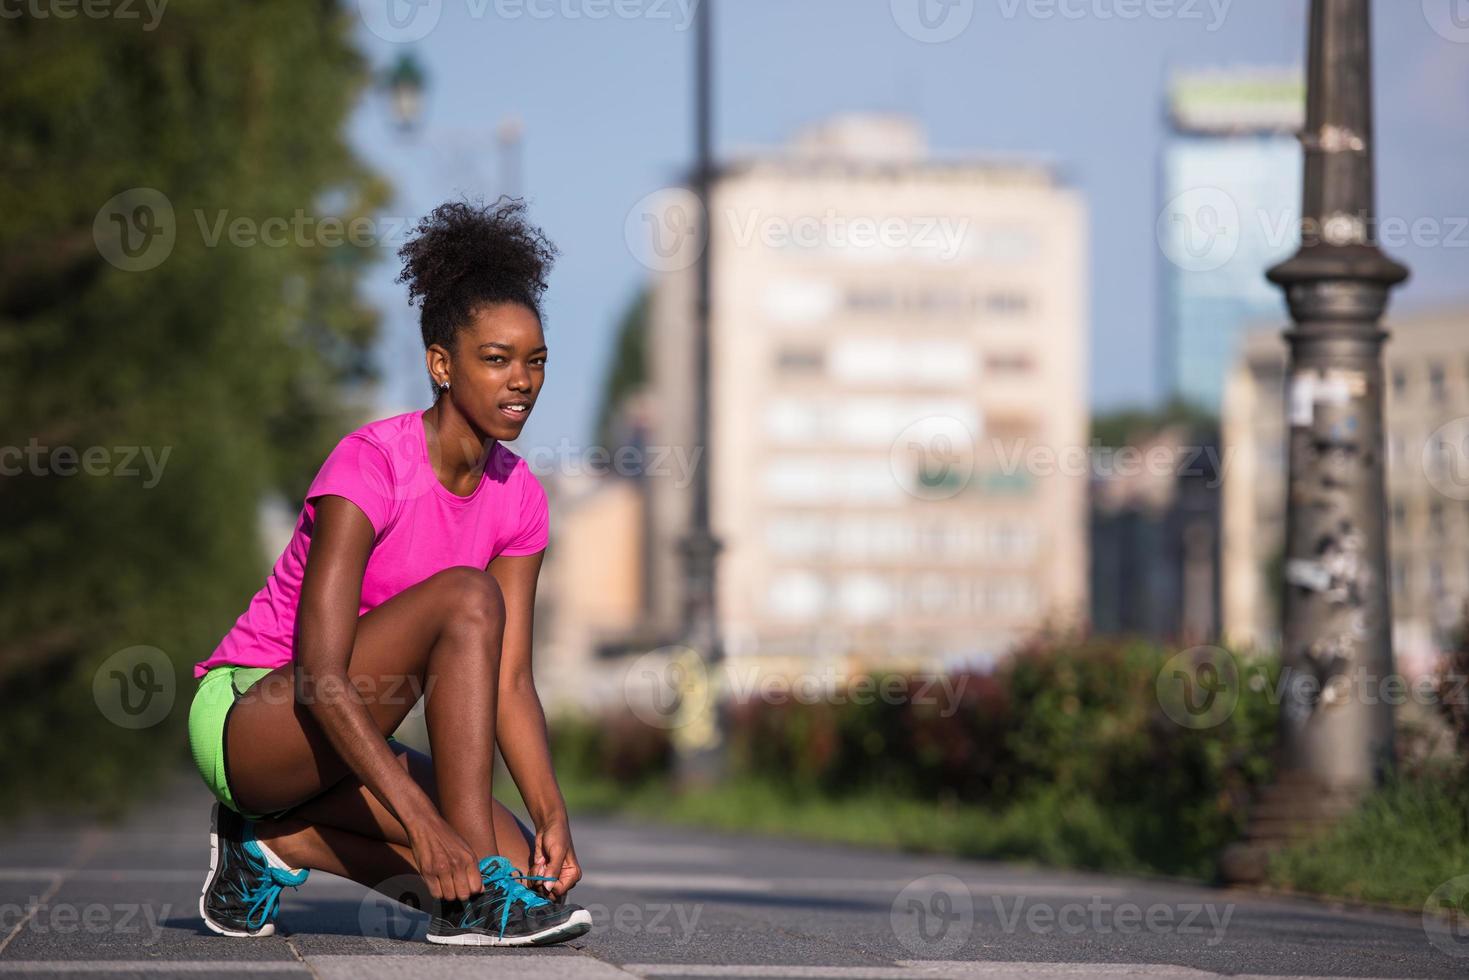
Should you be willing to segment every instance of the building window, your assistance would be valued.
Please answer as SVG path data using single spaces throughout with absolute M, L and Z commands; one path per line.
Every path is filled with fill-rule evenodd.
M 1406 522 L 1407 512 L 1405 504 L 1400 500 L 1395 500 L 1392 504 L 1392 524 L 1394 531 L 1402 531 L 1406 526 Z
M 1034 368 L 1034 361 L 1030 354 L 1019 352 L 993 353 L 986 355 L 984 363 L 986 373 L 1004 375 L 1029 374 Z
M 889 386 L 896 377 L 905 385 L 929 386 L 966 384 L 972 380 L 974 364 L 972 347 L 960 341 L 940 339 L 910 339 L 895 335 L 862 338 L 850 337 L 835 343 L 830 355 L 830 373 L 833 378 L 854 385 Z
M 1430 393 L 1433 400 L 1440 403 L 1446 400 L 1445 373 L 1441 364 L 1430 365 L 1429 374 Z
M 1402 434 L 1389 434 L 1388 441 L 1388 454 L 1390 466 L 1400 465 L 1406 457 L 1406 442 Z
M 1437 561 L 1432 561 L 1429 566 L 1430 591 L 1435 598 L 1442 598 L 1445 593 L 1443 570 L 1441 563 Z
M 1392 387 L 1394 398 L 1402 399 L 1405 395 L 1407 382 L 1405 369 L 1395 367 L 1392 371 Z
M 777 358 L 777 369 L 782 373 L 810 373 L 822 371 L 825 363 L 825 352 L 820 348 L 784 348 L 779 351 Z
M 1444 515 L 1442 503 L 1435 500 L 1431 505 L 1429 514 L 1430 518 L 1430 525 L 1432 532 L 1436 535 L 1441 535 L 1444 531 Z
M 896 594 L 892 584 L 882 577 L 870 574 L 857 574 L 844 577 L 837 592 L 837 602 L 842 612 L 851 620 L 870 621 L 891 614 L 894 610 Z
M 987 294 L 984 298 L 984 304 L 986 312 L 998 316 L 1015 316 L 1025 313 L 1030 307 L 1030 302 L 1026 295 L 1016 292 L 998 292 Z
M 777 576 L 772 582 L 767 595 L 767 607 L 772 614 L 781 618 L 795 620 L 811 620 L 821 615 L 828 602 L 827 589 L 821 578 L 811 572 L 786 572 Z

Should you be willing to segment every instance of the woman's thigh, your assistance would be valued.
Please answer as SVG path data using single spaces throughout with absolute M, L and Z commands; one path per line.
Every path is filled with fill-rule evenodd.
M 350 773 L 307 708 L 296 701 L 294 664 L 287 664 L 263 677 L 230 710 L 226 735 L 226 763 L 231 792 L 246 812 L 269 813 L 284 810 L 309 800 Z M 457 602 L 474 588 L 494 588 L 488 572 L 456 568 L 403 591 L 359 618 L 347 672 L 380 733 L 386 736 L 397 728 L 426 690 L 430 654 Z

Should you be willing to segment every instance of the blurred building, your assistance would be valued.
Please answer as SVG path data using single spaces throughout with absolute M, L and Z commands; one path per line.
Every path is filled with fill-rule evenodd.
M 641 630 L 646 620 L 646 552 L 642 539 L 645 527 L 644 487 L 639 480 L 589 472 L 570 475 L 563 473 L 543 475 L 552 511 L 551 535 L 537 595 L 536 674 L 549 709 L 588 708 L 615 697 L 620 687 L 616 672 L 585 670 L 589 660 L 614 658 L 631 650 L 651 648 L 657 643 L 641 643 Z
M 1469 308 L 1393 318 L 1386 350 L 1386 418 L 1394 647 L 1400 669 L 1413 675 L 1427 668 L 1458 624 L 1469 589 L 1469 477 L 1463 470 L 1469 431 Z M 1222 424 L 1227 461 L 1223 513 L 1223 608 L 1225 633 L 1231 642 L 1272 648 L 1280 643 L 1279 608 L 1285 535 L 1286 454 L 1286 346 L 1279 330 L 1252 332 L 1229 379 Z
M 714 529 L 724 546 L 719 565 L 719 612 L 730 657 L 837 658 L 927 664 L 990 661 L 1043 623 L 1072 623 L 1085 614 L 1087 582 L 1085 449 L 1087 434 L 1087 228 L 1083 200 L 1040 163 L 932 155 L 918 126 L 904 117 L 840 117 L 804 132 L 788 148 L 744 155 L 722 167 L 712 188 L 712 431 L 710 453 Z M 683 582 L 677 544 L 687 528 L 690 494 L 675 459 L 659 468 L 658 454 L 693 443 L 693 268 L 660 274 L 651 303 L 649 468 L 651 621 L 665 636 L 677 636 Z M 655 223 L 677 229 L 686 203 L 673 195 Z
M 1173 76 L 1168 93 L 1168 126 L 1161 167 L 1163 209 L 1157 230 L 1162 248 L 1161 390 L 1217 414 L 1226 373 L 1245 329 L 1272 316 L 1284 323 L 1286 315 L 1280 291 L 1263 277 L 1266 269 L 1293 254 L 1298 246 L 1303 156 L 1296 135 L 1304 124 L 1305 82 L 1300 70 L 1250 69 L 1184 72 Z
M 1213 641 L 1219 633 L 1219 441 L 1213 433 L 1204 436 L 1193 426 L 1175 424 L 1138 434 L 1122 452 L 1108 452 L 1095 467 L 1091 494 L 1090 543 L 1091 565 L 1091 630 L 1100 635 L 1135 635 L 1163 641 L 1196 644 Z

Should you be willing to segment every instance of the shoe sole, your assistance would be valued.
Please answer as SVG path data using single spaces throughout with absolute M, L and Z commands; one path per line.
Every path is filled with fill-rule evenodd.
M 206 909 L 206 897 L 217 875 L 220 851 L 218 826 L 220 803 L 215 803 L 211 811 L 210 856 L 210 866 L 204 882 L 199 903 L 200 914 L 207 928 L 218 934 L 233 938 L 260 938 L 272 936 L 275 932 L 273 923 L 268 923 L 259 930 L 254 932 L 232 929 L 213 920 Z
M 513 947 L 520 946 L 542 946 L 558 944 L 583 935 L 590 931 L 592 923 L 590 911 L 582 909 L 573 913 L 567 921 L 554 927 L 532 935 L 500 938 L 486 933 L 475 932 L 449 936 L 437 936 L 431 933 L 426 936 L 428 942 L 441 945 Z

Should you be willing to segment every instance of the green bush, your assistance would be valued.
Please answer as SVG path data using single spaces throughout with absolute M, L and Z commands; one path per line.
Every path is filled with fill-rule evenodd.
M 1003 739 L 1012 724 L 1001 679 L 993 675 L 965 674 L 949 678 L 949 693 L 924 679 L 887 676 L 866 678 L 861 689 L 850 686 L 831 700 L 808 704 L 792 700 L 771 704 L 753 701 L 733 706 L 727 713 L 730 768 L 737 776 L 767 778 L 794 790 L 843 795 L 875 790 L 922 799 L 975 800 L 1006 793 L 1013 778 L 1013 767 Z M 894 683 L 908 697 L 893 699 L 873 694 Z
M 549 725 L 550 744 L 558 772 L 584 782 L 608 782 L 631 789 L 669 773 L 674 756 L 667 731 L 645 725 L 630 714 L 619 713 L 598 719 L 577 715 L 564 715 L 552 719 Z
M 756 700 L 726 705 L 728 788 L 673 803 L 665 787 L 652 811 L 674 818 L 767 830 L 768 813 L 785 822 L 806 819 L 838 837 L 1077 866 L 1209 876 L 1218 851 L 1242 833 L 1251 790 L 1270 776 L 1276 713 L 1267 698 L 1277 676 L 1274 662 L 1237 659 L 1232 708 L 1207 727 L 1189 727 L 1170 718 L 1158 700 L 1157 683 L 1174 652 L 1140 643 L 1039 644 L 1022 651 L 995 673 L 955 675 L 944 688 L 913 677 L 851 679 L 846 689 L 821 700 Z M 616 800 L 605 781 L 643 787 L 642 806 L 673 760 L 666 733 L 619 715 L 608 719 L 557 723 L 556 756 L 564 772 L 599 785 L 598 802 Z M 876 696 L 886 682 L 911 695 L 898 698 Z M 769 798 L 785 801 L 772 811 Z
M 1129 849 L 1144 865 L 1168 872 L 1207 874 L 1219 849 L 1243 831 L 1251 790 L 1270 777 L 1277 711 L 1268 699 L 1278 671 L 1274 661 L 1235 659 L 1237 682 L 1230 685 L 1235 707 L 1211 727 L 1191 728 L 1168 717 L 1157 697 L 1157 682 L 1173 652 L 1143 643 L 1090 643 L 1076 647 L 1036 648 L 1020 652 L 1006 668 L 1006 687 L 1015 724 L 1006 741 L 1018 769 L 1015 797 L 1025 800 L 1044 789 L 1059 799 L 1097 808 L 1108 815 Z

